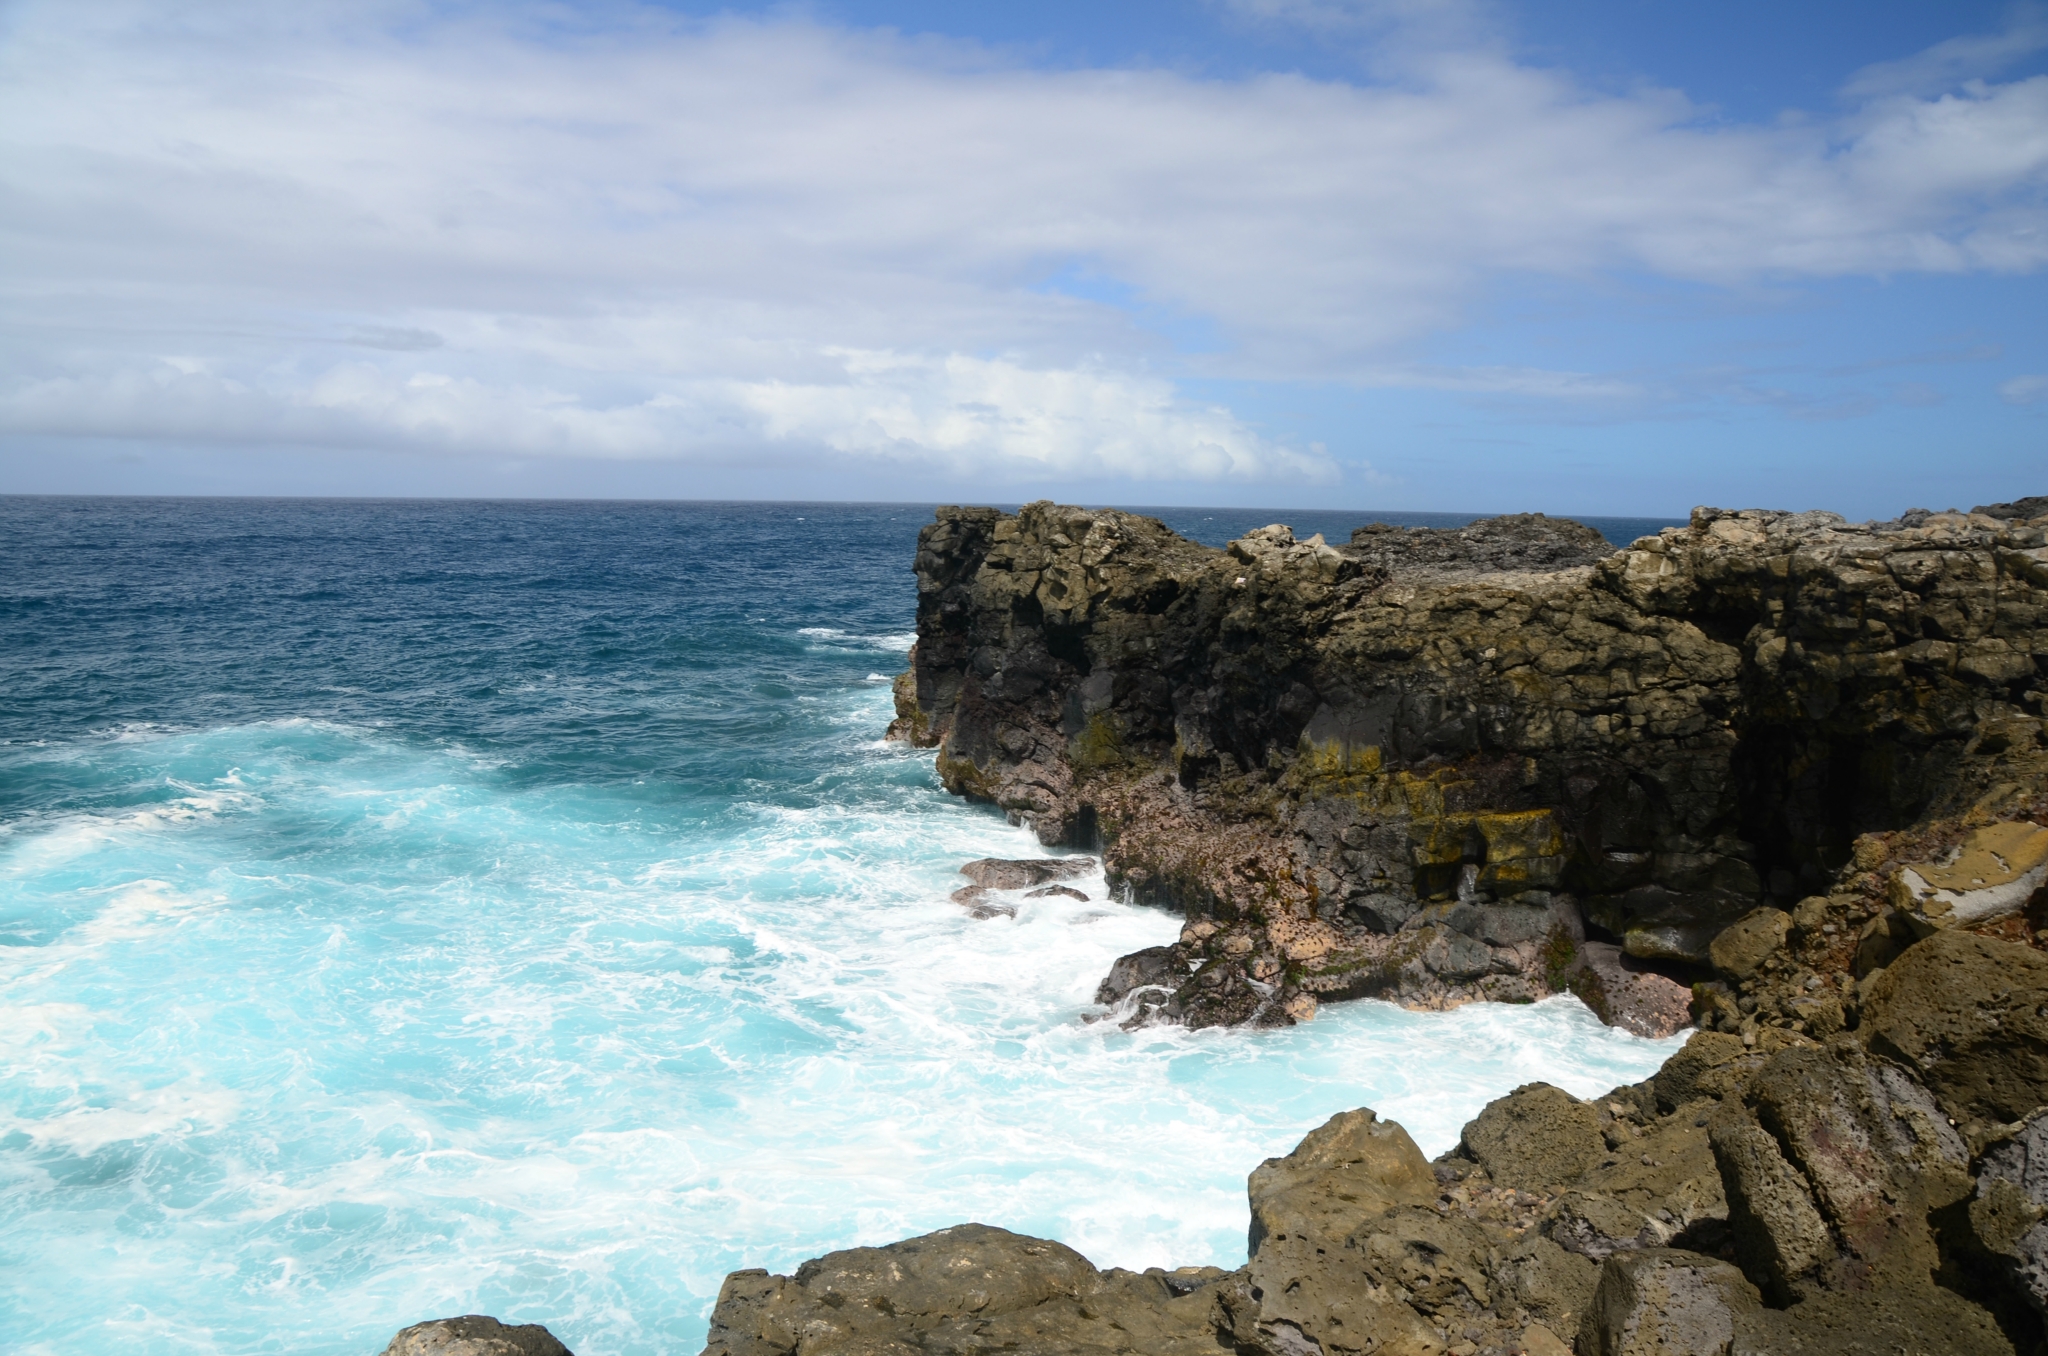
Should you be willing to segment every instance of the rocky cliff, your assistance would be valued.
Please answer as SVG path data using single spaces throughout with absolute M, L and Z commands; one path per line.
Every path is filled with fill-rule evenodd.
M 1122 960 L 1101 994 L 1130 1020 L 1285 1023 L 1311 1016 L 1319 1000 L 1376 994 L 1417 1006 L 1536 998 L 1569 986 L 1610 1020 L 1659 1034 L 1693 1020 L 1748 1036 L 1773 1025 L 1825 1035 L 1857 1020 L 1856 977 L 1934 926 L 1989 927 L 2031 945 L 2034 890 L 2009 863 L 2048 855 L 2048 751 L 2042 743 L 2048 626 L 2048 498 L 1856 525 L 1830 513 L 1696 510 L 1690 524 L 1615 550 L 1583 525 L 1527 514 L 1451 531 L 1365 527 L 1340 544 L 1268 526 L 1216 551 L 1182 539 L 1151 518 L 1036 503 L 1018 513 L 944 508 L 920 536 L 918 639 L 891 733 L 937 749 L 938 772 L 953 792 L 998 804 L 1047 843 L 1100 849 L 1112 882 L 1190 918 L 1178 944 Z M 1914 903 L 1975 896 L 1938 919 Z M 2001 880 L 1953 869 L 1965 853 Z

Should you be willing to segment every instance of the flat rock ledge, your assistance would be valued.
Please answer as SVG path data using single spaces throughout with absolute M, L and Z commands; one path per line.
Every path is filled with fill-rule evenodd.
M 1214 551 L 1137 514 L 1035 503 L 1019 512 L 943 507 L 918 538 L 918 640 L 896 692 L 892 737 L 936 749 L 936 770 L 952 792 L 997 805 L 1049 845 L 1098 853 L 1112 890 L 1187 916 L 1175 943 L 1118 960 L 1098 996 L 1119 1022 L 1280 1025 L 1311 1019 L 1323 1002 L 1370 996 L 1424 1009 L 1575 993 L 1605 1021 L 1654 1037 L 1695 1025 L 1756 1044 L 1771 1029 L 1823 1039 L 1857 1027 L 1867 978 L 1916 939 L 1959 927 L 2034 948 L 2048 932 L 2048 496 L 1856 524 L 1831 513 L 1697 508 L 1688 523 L 1615 550 L 1584 524 L 1528 514 L 1452 530 L 1363 527 L 1339 544 L 1273 524 Z

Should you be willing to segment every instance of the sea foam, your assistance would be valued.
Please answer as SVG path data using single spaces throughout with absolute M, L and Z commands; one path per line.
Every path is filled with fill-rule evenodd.
M 926 752 L 881 742 L 915 604 L 908 567 L 926 510 L 884 506 L 0 502 L 0 1093 L 0 1346 L 31 1353 L 369 1353 L 406 1323 L 466 1311 L 547 1323 L 583 1356 L 695 1351 L 722 1276 L 973 1219 L 1066 1240 L 1103 1264 L 1237 1263 L 1244 1256 L 1246 1172 L 1338 1109 L 1374 1105 L 1435 1153 L 1488 1098 L 1536 1077 L 1587 1095 L 1646 1075 L 1674 1048 L 1603 1028 L 1572 1000 L 1417 1015 L 1376 1003 L 1332 1004 L 1311 1024 L 1281 1031 L 1119 1031 L 1089 1001 L 1114 956 L 1173 937 L 1178 918 L 1110 901 L 1098 876 L 1076 882 L 1090 900 L 1014 898 L 1016 916 L 976 920 L 949 899 L 964 860 L 1042 851 L 998 813 L 945 795 Z
M 974 1219 L 1066 1240 L 1105 1265 L 1236 1264 L 1244 1255 L 1244 1173 L 1336 1110 L 1371 1104 L 1438 1152 L 1485 1100 L 1534 1077 L 1589 1095 L 1645 1074 L 1673 1048 L 1603 1028 L 1572 1000 L 1418 1015 L 1373 1002 L 1330 1006 L 1315 1023 L 1282 1031 L 1120 1030 L 1091 1005 L 1093 987 L 1115 955 L 1172 938 L 1177 918 L 1113 901 L 1098 874 L 1074 882 L 1090 899 L 1015 897 L 1016 916 L 976 920 L 947 898 L 968 858 L 1039 853 L 1025 833 L 936 789 L 925 755 L 874 742 L 888 696 L 855 686 L 821 719 L 834 735 L 810 797 L 738 796 L 694 838 L 649 829 L 620 789 L 509 786 L 471 757 L 329 722 L 283 722 L 112 740 L 67 752 L 155 800 L 149 807 L 15 824 L 0 869 L 24 944 L 0 949 L 9 1037 L 0 1047 L 0 1187 L 10 1326 L 36 1351 L 89 1351 L 119 1336 L 142 1350 L 370 1350 L 395 1328 L 425 1315 L 474 1309 L 549 1323 L 581 1352 L 650 1352 L 694 1345 L 723 1273 Z

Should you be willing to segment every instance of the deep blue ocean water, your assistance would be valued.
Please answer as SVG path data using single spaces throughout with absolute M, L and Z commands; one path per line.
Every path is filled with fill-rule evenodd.
M 546 1323 L 583 1356 L 696 1351 L 722 1274 L 975 1219 L 1066 1240 L 1105 1265 L 1238 1264 L 1244 1255 L 1244 1174 L 1336 1110 L 1372 1104 L 1436 1153 L 1484 1101 L 1534 1077 L 1589 1095 L 1647 1074 L 1675 1047 L 1603 1029 L 1572 1000 L 1414 1015 L 1376 1002 L 1339 1005 L 1286 1032 L 1126 1032 L 1085 1020 L 1093 987 L 1114 955 L 1171 938 L 1179 920 L 1105 899 L 1028 901 L 1014 920 L 973 921 L 946 899 L 964 859 L 1042 851 L 995 813 L 944 796 L 923 753 L 879 741 L 915 620 L 911 546 L 930 509 L 898 506 L 50 499 L 0 498 L 0 1350 L 28 1353 L 374 1353 L 403 1324 L 462 1311 Z M 1168 509 L 1168 523 L 1213 545 L 1275 518 L 1340 541 L 1366 515 Z M 1620 542 L 1663 523 L 1591 520 Z M 1436 525 L 1463 516 L 1377 515 Z

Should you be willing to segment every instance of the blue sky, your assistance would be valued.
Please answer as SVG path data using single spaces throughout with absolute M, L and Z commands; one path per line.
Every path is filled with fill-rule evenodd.
M 798 6 L 659 4 L 68 5 L 22 0 L 0 18 L 0 492 L 570 495 L 1251 504 L 1278 507 L 1679 514 L 1695 503 L 1835 508 L 1860 518 L 2048 491 L 2048 11 L 2037 5 L 1217 0 L 1016 6 L 844 0 Z

